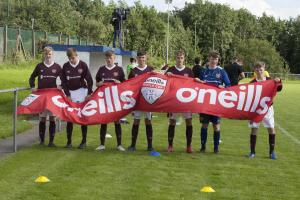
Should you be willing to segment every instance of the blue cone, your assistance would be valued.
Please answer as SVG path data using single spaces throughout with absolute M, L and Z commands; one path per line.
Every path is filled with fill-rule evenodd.
M 155 151 L 151 151 L 150 155 L 156 157 L 161 156 L 161 154 L 160 153 Z

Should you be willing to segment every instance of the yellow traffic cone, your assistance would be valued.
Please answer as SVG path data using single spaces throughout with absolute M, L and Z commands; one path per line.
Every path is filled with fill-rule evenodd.
M 37 183 L 46 183 L 51 181 L 45 176 L 40 176 L 34 181 Z
M 208 186 L 203 187 L 200 191 L 201 192 L 207 192 L 205 193 L 215 192 L 215 191 L 212 187 Z

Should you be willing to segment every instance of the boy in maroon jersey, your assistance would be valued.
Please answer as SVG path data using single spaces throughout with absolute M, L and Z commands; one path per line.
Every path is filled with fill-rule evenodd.
M 152 115 L 151 117 L 151 112 L 134 111 L 133 114 L 134 120 L 132 128 L 132 140 L 131 144 L 128 148 L 129 151 L 135 151 L 136 149 L 136 141 L 137 139 L 139 126 L 141 117 L 144 116 L 145 120 L 146 132 L 148 146 L 147 149 L 149 151 L 153 151 L 152 143 L 152 139 L 153 131 L 151 121 Z M 143 74 L 149 72 L 153 71 L 155 69 L 152 67 L 147 65 L 147 53 L 144 51 L 140 51 L 137 53 L 137 57 L 138 65 L 130 71 L 128 78 L 129 79 Z
M 193 128 L 192 125 L 192 113 L 171 113 L 169 115 L 168 142 L 169 142 L 168 151 L 169 152 L 173 152 L 173 141 L 175 132 L 176 120 L 177 116 L 181 115 L 182 114 L 185 119 L 186 123 L 186 135 L 187 147 L 186 152 L 188 153 L 192 153 L 192 145 L 191 147 L 192 137 Z M 178 51 L 176 54 L 176 65 L 169 68 L 166 73 L 168 75 L 174 74 L 189 77 L 194 77 L 193 74 L 192 69 L 189 68 L 184 65 L 185 55 L 183 51 Z
M 75 48 L 70 48 L 67 50 L 67 54 L 69 61 L 63 65 L 62 76 L 62 83 L 63 89 L 67 97 L 70 101 L 78 103 L 83 102 L 89 99 L 92 92 L 93 80 L 89 69 L 86 63 L 82 61 L 78 58 L 77 52 Z M 73 123 L 67 121 L 67 141 L 66 148 L 72 148 L 72 141 Z M 82 136 L 82 140 L 78 148 L 81 149 L 86 148 L 87 126 L 85 125 L 81 125 Z
M 113 51 L 108 51 L 105 53 L 106 61 L 106 65 L 100 67 L 96 75 L 96 86 L 99 87 L 103 86 L 104 83 L 112 82 L 117 84 L 122 82 L 125 81 L 125 75 L 123 70 L 122 67 L 118 66 L 114 64 L 115 59 L 115 55 Z M 115 126 L 115 129 L 117 141 L 117 150 L 121 151 L 125 151 L 125 148 L 121 145 L 122 133 L 121 125 L 118 119 L 114 122 Z M 99 146 L 95 149 L 101 151 L 105 150 L 105 138 L 107 130 L 107 124 L 101 124 L 100 133 L 100 146 Z
M 267 113 L 263 119 L 262 122 L 265 128 L 267 128 L 269 135 L 269 157 L 274 160 L 277 159 L 277 158 L 276 154 L 274 150 L 275 146 L 275 133 L 274 110 L 272 104 L 268 109 Z M 250 120 L 249 124 L 249 128 L 251 128 L 250 141 L 250 151 L 249 158 L 254 158 L 256 153 L 255 151 L 256 141 L 258 130 L 260 123 L 256 123 Z M 257 75 L 250 83 L 259 82 L 269 80 L 272 78 L 265 76 L 265 65 L 263 62 L 259 62 L 255 64 L 254 69 L 254 70 Z M 282 81 L 278 77 L 273 80 L 278 83 Z M 278 85 L 280 86 L 277 88 L 277 92 L 282 90 L 282 85 Z
M 38 77 L 38 89 L 55 88 L 56 88 L 61 86 L 57 86 L 57 78 L 61 76 L 61 69 L 60 65 L 59 65 L 53 61 L 53 49 L 50 47 L 45 47 L 43 50 L 44 61 L 36 66 L 33 72 L 30 77 L 29 82 L 30 86 L 32 89 L 32 91 L 36 91 L 35 86 L 35 78 Z M 40 144 L 44 146 L 44 142 L 46 127 L 46 119 L 49 114 L 49 142 L 48 146 L 51 147 L 55 147 L 55 144 L 53 143 L 55 135 L 56 126 L 55 121 L 55 116 L 48 110 L 44 110 L 40 115 L 39 130 Z

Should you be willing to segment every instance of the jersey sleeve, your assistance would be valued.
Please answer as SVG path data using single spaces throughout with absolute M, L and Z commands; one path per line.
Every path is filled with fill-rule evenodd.
M 89 69 L 87 65 L 85 63 L 85 71 L 84 78 L 87 84 L 88 90 L 88 94 L 90 94 L 94 91 L 92 90 L 93 84 L 93 80 Z
M 230 87 L 231 85 L 231 83 L 228 77 L 228 75 L 224 69 L 222 71 L 222 80 L 225 85 L 225 87 Z
M 195 65 L 192 69 L 194 76 L 194 77 L 199 78 L 199 71 L 197 67 Z
M 70 96 L 70 92 L 68 87 L 66 73 L 65 75 L 66 71 L 65 73 L 66 69 L 65 71 L 65 64 L 62 69 L 61 75 L 60 79 L 61 77 L 61 85 L 64 92 L 66 96 Z
M 101 66 L 98 70 L 98 71 L 95 78 L 96 82 L 98 82 L 102 81 L 103 78 L 101 72 Z
M 238 66 L 238 70 L 239 76 L 242 72 L 243 74 L 243 66 L 239 65 Z
M 125 79 L 125 74 L 123 69 L 121 66 L 121 70 L 119 71 L 121 71 L 120 76 L 120 80 L 118 81 L 123 82 L 127 79 Z
M 189 77 L 194 78 L 195 76 L 195 75 L 192 69 L 190 69 L 189 76 Z
M 38 75 L 39 71 L 39 65 L 37 65 L 31 75 L 29 79 L 29 82 L 30 88 L 34 88 L 35 86 L 35 79 L 39 74 Z

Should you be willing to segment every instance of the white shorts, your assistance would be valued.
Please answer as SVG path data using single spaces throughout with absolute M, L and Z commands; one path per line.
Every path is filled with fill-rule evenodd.
M 185 119 L 192 119 L 192 113 L 170 113 L 169 115 L 169 119 L 171 119 L 176 120 L 178 116 L 181 116 Z
M 44 118 L 48 117 L 46 116 L 53 117 L 54 117 L 53 113 L 50 111 L 46 109 L 47 110 L 42 111 L 44 112 L 39 113 L 39 117 Z
M 85 98 L 88 94 L 88 89 L 86 88 L 80 88 L 76 90 L 70 90 L 70 95 L 72 102 L 79 103 L 84 102 L 85 100 Z
M 262 122 L 265 128 L 273 128 L 275 127 L 274 116 L 274 111 L 273 106 L 271 106 L 268 111 L 264 118 L 263 118 Z M 261 122 L 257 123 L 250 121 L 248 125 L 250 129 L 251 128 L 259 128 L 260 124 L 260 123 Z
M 133 111 L 133 115 L 134 119 L 141 119 L 141 118 L 143 115 L 145 119 L 151 120 L 152 118 L 152 113 L 150 112 L 137 111 Z

